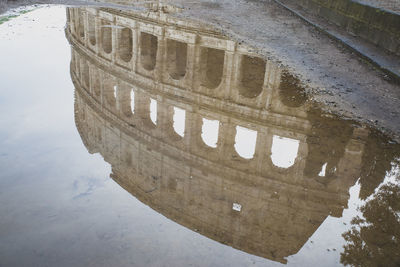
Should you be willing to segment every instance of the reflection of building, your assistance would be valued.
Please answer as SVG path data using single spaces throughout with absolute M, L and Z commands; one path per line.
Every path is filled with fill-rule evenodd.
M 346 123 L 307 114 L 303 96 L 292 93 L 296 86 L 296 80 L 270 62 L 262 60 L 241 46 L 193 23 L 176 19 L 158 10 L 144 14 L 99 10 L 69 8 L 67 34 L 72 46 L 71 74 L 76 90 L 76 124 L 85 145 L 91 153 L 99 153 L 112 165 L 113 179 L 143 202 L 175 221 L 214 239 L 239 249 L 277 261 L 285 262 L 284 258 L 297 252 L 328 215 L 339 216 L 348 201 L 348 189 L 359 176 L 365 130 L 360 128 L 352 129 Z M 245 159 L 236 149 L 238 126 L 256 132 L 253 155 Z M 295 145 L 294 161 L 282 168 L 274 158 L 274 153 L 287 153 L 274 149 L 283 140 Z M 204 119 L 218 120 L 218 135 L 216 147 L 207 146 L 202 138 Z M 183 110 L 185 115 L 184 132 L 180 136 L 174 128 L 175 107 Z M 156 119 L 152 119 L 150 103 L 156 103 Z M 233 203 L 241 204 L 240 212 L 232 209 Z

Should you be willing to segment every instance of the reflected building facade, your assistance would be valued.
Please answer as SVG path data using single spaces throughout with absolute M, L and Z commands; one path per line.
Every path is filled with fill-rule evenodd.
M 259 57 L 247 47 L 239 44 L 200 24 L 176 18 L 168 14 L 180 11 L 168 5 L 148 4 L 149 10 L 141 13 L 130 11 L 116 11 L 108 9 L 68 8 L 66 34 L 71 46 L 71 75 L 75 88 L 75 118 L 77 128 L 89 153 L 100 153 L 112 167 L 111 177 L 125 189 L 141 201 L 172 220 L 215 240 L 246 252 L 284 263 L 287 257 L 297 253 L 328 216 L 340 217 L 348 201 L 350 188 L 360 176 L 364 149 L 369 131 L 309 109 L 306 99 L 297 79 L 271 62 Z M 215 137 L 213 141 L 204 140 L 212 127 Z

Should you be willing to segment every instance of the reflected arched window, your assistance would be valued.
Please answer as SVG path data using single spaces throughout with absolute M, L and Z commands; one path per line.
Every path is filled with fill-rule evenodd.
M 326 173 L 327 162 L 325 163 L 324 164 L 321 169 L 320 174 L 319 172 L 318 176 L 323 177 L 327 174 Z
M 155 124 L 157 124 L 157 101 L 151 98 L 150 103 L 150 115 L 151 121 Z
M 178 80 L 184 77 L 186 73 L 187 57 L 187 44 L 185 43 L 169 39 L 167 41 L 167 56 L 169 63 L 167 67 L 170 75 L 173 79 Z
M 263 89 L 264 79 L 266 67 L 266 62 L 262 58 L 254 57 L 243 55 L 241 59 L 241 68 L 239 86 L 239 94 L 245 97 L 252 98 L 256 97 L 261 94 Z
M 140 36 L 140 49 L 141 63 L 144 69 L 148 70 L 149 71 L 154 70 L 156 64 L 156 60 L 158 47 L 158 38 L 154 35 L 143 32 L 142 32 Z
M 95 17 L 91 15 L 88 15 L 88 30 L 89 40 L 91 45 L 96 45 L 96 32 Z
M 108 54 L 112 52 L 112 30 L 111 26 L 107 21 L 103 20 L 102 22 L 101 33 L 101 41 L 102 47 L 104 52 Z
M 105 100 L 105 104 L 109 107 L 115 108 L 116 106 L 116 94 L 117 86 L 115 85 L 115 81 L 114 81 L 111 79 L 104 79 L 103 91 L 103 95 L 106 101 Z
M 113 88 L 113 94 L 116 101 L 117 99 L 117 89 L 118 91 L 116 84 Z
M 79 12 L 78 17 L 78 31 L 79 37 L 84 38 L 85 34 L 84 23 L 84 16 L 82 12 Z
M 92 89 L 95 96 L 99 98 L 101 95 L 101 91 L 100 74 L 99 75 L 98 71 L 93 71 L 92 73 L 91 71 L 92 81 Z
M 181 136 L 183 137 L 184 136 L 185 126 L 185 110 L 182 109 L 177 107 L 174 107 L 173 123 L 173 127 L 176 133 Z
M 235 146 L 236 152 L 242 157 L 248 159 L 250 159 L 254 157 L 255 149 L 256 147 L 257 133 L 258 132 L 253 130 L 239 126 L 236 127 Z
M 100 75 L 98 72 L 99 71 L 93 71 L 90 73 L 92 77 L 91 76 L 92 82 L 91 81 L 92 91 L 96 97 L 100 97 L 101 93 Z
M 214 148 L 217 147 L 218 136 L 219 130 L 219 121 L 217 120 L 210 120 L 203 118 L 202 131 L 202 132 L 201 136 L 204 143 L 209 146 Z
M 224 61 L 225 53 L 223 50 L 211 48 L 201 47 L 201 79 L 202 85 L 210 89 L 213 89 L 219 86 L 222 80 L 223 74 Z
M 82 64 L 82 74 L 83 84 L 85 87 L 85 89 L 89 91 L 90 82 L 89 67 L 88 63 L 85 61 L 83 61 Z
M 133 41 L 132 30 L 129 28 L 123 28 L 123 29 L 119 31 L 119 55 L 122 60 L 126 62 L 130 61 L 132 57 L 133 45 Z
M 271 152 L 271 159 L 273 164 L 278 167 L 284 168 L 288 168 L 293 165 L 297 156 L 299 147 L 299 140 L 288 138 L 282 137 L 275 135 L 273 137 Z
M 132 114 L 136 113 L 134 112 L 135 108 L 135 101 L 134 103 L 135 99 L 135 93 L 133 89 L 132 89 L 130 93 L 130 100 L 131 98 L 130 105 Z

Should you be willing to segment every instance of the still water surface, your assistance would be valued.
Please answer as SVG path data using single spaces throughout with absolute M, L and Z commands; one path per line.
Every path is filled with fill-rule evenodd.
M 199 24 L 170 16 L 171 6 L 149 5 L 146 12 L 120 11 L 108 9 L 42 7 L 0 25 L 0 168 L 0 266 L 282 266 L 339 266 L 344 264 L 367 266 L 397 266 L 400 261 L 400 224 L 399 147 L 372 129 L 322 113 L 308 102 L 297 80 L 286 71 L 254 54 L 250 48 L 238 44 Z

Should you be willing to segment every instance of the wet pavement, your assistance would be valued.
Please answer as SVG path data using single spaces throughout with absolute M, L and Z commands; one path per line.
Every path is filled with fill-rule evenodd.
M 168 16 L 180 10 L 170 6 L 148 4 L 149 11 L 141 12 L 86 8 L 42 7 L 0 25 L 1 82 L 0 101 L 0 167 L 0 266 L 276 266 L 280 265 L 299 266 L 321 265 L 396 266 L 400 263 L 400 202 L 399 145 L 374 129 L 324 113 L 310 102 L 299 82 L 290 72 L 254 53 L 251 48 L 235 42 L 196 22 Z

